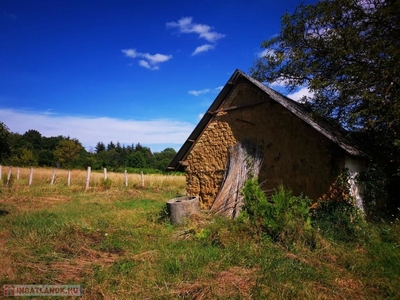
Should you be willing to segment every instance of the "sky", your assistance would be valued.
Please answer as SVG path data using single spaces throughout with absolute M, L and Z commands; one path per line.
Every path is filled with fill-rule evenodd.
M 91 152 L 99 141 L 107 144 L 111 141 L 126 145 L 141 143 L 156 153 L 168 147 L 179 149 L 235 70 L 239 69 L 247 73 L 255 60 L 262 53 L 261 42 L 279 33 L 281 16 L 286 12 L 293 12 L 301 2 L 311 3 L 316 1 L 287 0 L 211 1 L 172 0 L 168 1 L 145 0 L 50 0 L 0 0 L 0 120 L 13 132 L 22 134 L 32 128 L 47 137 L 62 135 L 77 139 Z M 296 100 L 307 91 L 301 90 L 289 96 Z

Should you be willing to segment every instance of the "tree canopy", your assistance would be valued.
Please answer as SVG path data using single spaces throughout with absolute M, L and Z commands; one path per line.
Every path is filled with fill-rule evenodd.
M 285 14 L 282 18 L 282 28 L 280 34 L 262 43 L 266 54 L 256 61 L 251 71 L 253 77 L 268 83 L 282 81 L 290 91 L 299 86 L 307 85 L 313 93 L 313 97 L 306 99 L 312 104 L 314 111 L 339 121 L 346 127 L 354 129 L 385 129 L 398 139 L 397 133 L 400 119 L 400 68 L 400 22 L 398 16 L 400 5 L 399 1 L 385 0 L 329 0 L 319 2 L 314 5 L 300 5 L 293 14 Z
M 279 82 L 285 86 L 289 92 L 301 86 L 310 88 L 311 96 L 303 98 L 305 104 L 310 108 L 314 115 L 335 121 L 350 132 L 359 134 L 367 142 L 372 157 L 377 160 L 392 178 L 400 171 L 400 19 L 400 0 L 324 0 L 312 5 L 300 5 L 292 15 L 288 13 L 283 16 L 280 33 L 268 40 L 263 41 L 261 46 L 265 48 L 264 55 L 255 61 L 250 71 L 251 76 L 265 83 Z

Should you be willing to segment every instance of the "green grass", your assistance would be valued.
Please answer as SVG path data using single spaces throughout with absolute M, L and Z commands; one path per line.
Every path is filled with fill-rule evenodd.
M 81 284 L 84 289 L 83 299 L 303 299 L 400 299 L 400 223 L 368 225 L 363 238 L 346 242 L 333 240 L 316 233 L 314 247 L 309 247 L 299 240 L 288 247 L 253 232 L 245 220 L 232 221 L 221 218 L 212 218 L 204 214 L 182 226 L 171 225 L 165 217 L 165 202 L 176 196 L 176 188 L 115 189 L 90 191 L 64 189 L 52 187 L 30 189 L 0 190 L 0 286 L 5 284 Z

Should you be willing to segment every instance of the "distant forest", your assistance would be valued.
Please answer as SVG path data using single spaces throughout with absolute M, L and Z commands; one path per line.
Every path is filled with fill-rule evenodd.
M 93 170 L 99 170 L 106 168 L 111 171 L 119 171 L 126 170 L 135 172 L 141 170 L 148 172 L 163 172 L 177 152 L 172 148 L 167 148 L 160 152 L 152 152 L 149 147 L 144 147 L 139 143 L 126 146 L 116 142 L 111 141 L 107 144 L 100 142 L 97 143 L 93 151 L 87 151 L 77 139 L 63 136 L 49 137 L 42 136 L 37 130 L 29 130 L 22 134 L 10 132 L 6 125 L 0 121 L 0 164 L 24 167 L 34 166 L 45 167 L 71 168 L 76 169 L 86 168 L 90 165 Z

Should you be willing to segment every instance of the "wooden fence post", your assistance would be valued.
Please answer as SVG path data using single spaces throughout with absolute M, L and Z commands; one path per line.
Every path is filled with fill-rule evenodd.
M 56 173 L 56 169 L 54 169 L 52 175 L 51 181 L 50 185 L 53 185 L 55 180 Z
M 145 186 L 144 183 L 144 178 L 143 171 L 141 171 L 141 186 L 144 187 Z
M 127 170 L 125 170 L 124 173 L 124 177 L 125 187 L 129 186 L 128 185 L 128 181 Z
M 8 172 L 6 186 L 9 186 L 12 173 L 12 166 L 10 166 Z
M 69 169 L 68 171 L 67 184 L 69 188 L 71 181 L 71 172 Z
M 20 169 L 18 166 L 17 171 L 16 179 L 19 180 L 20 176 Z
M 90 183 L 90 179 L 91 167 L 89 166 L 88 165 L 87 172 L 86 185 L 85 190 L 88 190 L 89 188 Z
M 104 173 L 104 181 L 108 180 L 107 179 L 107 169 L 105 168 L 103 169 Z
M 33 167 L 31 167 L 30 170 L 29 181 L 28 185 L 31 186 L 33 178 Z

